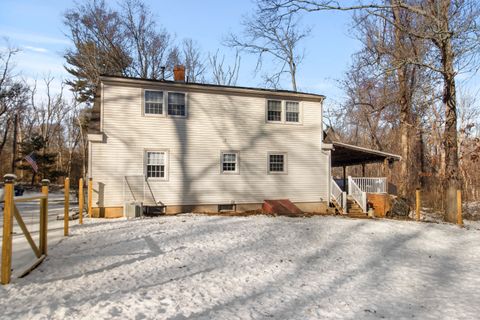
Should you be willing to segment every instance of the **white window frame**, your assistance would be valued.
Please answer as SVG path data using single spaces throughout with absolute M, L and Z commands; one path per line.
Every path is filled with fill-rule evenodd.
M 227 150 L 225 151 L 221 151 L 220 154 L 220 173 L 229 175 L 230 174 L 240 174 L 240 156 L 238 151 L 231 150 Z M 224 154 L 235 154 L 235 160 L 236 158 L 235 165 L 235 171 L 225 171 L 223 170 L 224 158 Z
M 144 175 L 146 179 L 154 181 L 168 181 L 169 175 L 169 164 L 170 158 L 168 149 L 145 149 L 143 155 L 144 153 L 144 162 L 143 160 L 144 166 Z M 165 157 L 165 166 L 164 173 L 165 171 L 164 177 L 148 177 L 147 174 L 147 168 L 148 162 L 147 164 L 148 158 L 148 153 L 164 153 Z
M 146 117 L 167 118 L 188 118 L 188 92 L 180 91 L 157 90 L 153 89 L 143 89 L 142 94 L 142 115 Z M 146 113 L 145 110 L 146 105 L 145 92 L 148 91 L 163 92 L 163 97 L 162 114 L 158 114 Z M 168 112 L 168 97 L 169 93 L 180 93 L 185 95 L 185 114 L 184 116 L 178 115 L 169 115 Z
M 143 90 L 142 99 L 142 107 L 143 105 L 142 111 L 142 115 L 148 117 L 166 117 L 165 102 L 165 92 L 161 90 L 145 89 Z M 148 113 L 144 112 L 146 111 L 146 104 L 147 102 L 145 97 L 147 91 L 156 92 L 162 92 L 163 96 L 162 107 L 162 113 L 160 114 Z
M 277 175 L 284 175 L 288 174 L 288 153 L 284 152 L 268 152 L 267 155 L 267 172 L 268 174 Z M 272 155 L 283 155 L 283 171 L 271 171 L 270 168 L 270 156 Z
M 290 100 L 283 100 L 279 99 L 267 98 L 265 102 L 265 121 L 266 123 L 277 124 L 298 125 L 302 125 L 303 123 L 303 103 L 302 101 Z M 270 101 L 280 101 L 281 103 L 281 120 L 279 121 L 273 121 L 268 119 L 268 102 Z M 293 102 L 298 103 L 299 109 L 299 121 L 297 122 L 286 121 L 286 103 L 288 102 Z
M 188 114 L 188 96 L 187 92 L 177 91 L 166 91 L 164 92 L 165 110 L 166 111 L 165 113 L 167 117 L 178 118 L 187 118 Z M 184 94 L 185 104 L 185 115 L 172 115 L 168 114 L 168 95 L 171 93 L 177 93 Z
M 267 123 L 282 123 L 284 119 L 284 110 L 283 101 L 278 99 L 266 99 L 265 106 L 265 119 Z M 280 103 L 281 111 L 280 109 L 281 115 L 280 120 L 269 120 L 268 117 L 268 111 L 269 101 L 273 101 L 280 102 Z
M 300 101 L 286 100 L 284 102 L 283 100 L 284 107 L 285 113 L 284 111 L 285 117 L 285 124 L 291 124 L 295 125 L 302 124 L 302 104 Z M 287 102 L 291 102 L 298 103 L 298 122 L 288 121 L 287 120 Z

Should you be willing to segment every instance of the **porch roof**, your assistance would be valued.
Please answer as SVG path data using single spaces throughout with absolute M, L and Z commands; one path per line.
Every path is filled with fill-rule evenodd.
M 338 167 L 349 166 L 372 163 L 382 163 L 386 160 L 390 163 L 401 160 L 401 156 L 381 151 L 366 148 L 352 145 L 344 143 L 334 141 L 332 142 L 333 148 L 331 156 L 332 167 Z

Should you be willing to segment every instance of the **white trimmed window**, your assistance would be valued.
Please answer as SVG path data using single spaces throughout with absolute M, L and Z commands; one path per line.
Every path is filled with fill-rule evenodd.
M 267 100 L 266 115 L 266 122 L 277 123 L 300 124 L 302 115 L 301 114 L 301 106 L 300 102 L 296 101 L 274 100 Z
M 286 118 L 286 122 L 290 122 L 299 123 L 300 117 L 300 113 L 299 102 L 287 101 L 285 102 L 286 106 L 286 114 L 285 112 Z
M 282 101 L 274 100 L 268 100 L 267 103 L 267 121 L 274 122 L 281 122 L 282 120 Z
M 145 90 L 144 95 L 144 101 L 145 99 L 144 108 L 144 112 L 145 114 L 149 114 L 162 115 L 163 113 L 163 92 L 161 91 L 157 91 Z
M 286 169 L 287 163 L 286 154 L 284 153 L 269 153 L 268 156 L 268 172 L 271 173 L 287 173 Z
M 167 151 L 146 151 L 146 174 L 147 178 L 157 178 L 164 179 L 166 178 L 167 162 Z
M 221 172 L 224 173 L 239 173 L 238 152 L 222 152 L 221 155 Z
M 186 112 L 185 93 L 172 92 L 168 92 L 168 115 L 175 116 L 184 117 L 186 116 Z

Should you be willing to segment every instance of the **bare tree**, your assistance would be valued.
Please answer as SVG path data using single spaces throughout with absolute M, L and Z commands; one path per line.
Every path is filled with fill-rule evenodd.
M 242 24 L 244 28 L 242 35 L 230 34 L 225 41 L 226 45 L 246 52 L 257 56 L 256 73 L 262 68 L 264 56 L 266 55 L 272 57 L 279 65 L 276 71 L 265 76 L 265 80 L 267 84 L 274 87 L 278 87 L 281 78 L 284 74 L 288 74 L 290 78 L 292 90 L 297 91 L 297 69 L 304 57 L 304 53 L 299 47 L 301 41 L 309 35 L 310 29 L 301 27 L 298 20 L 293 15 L 269 17 L 259 12 L 251 18 L 245 18 Z
M 161 68 L 167 66 L 167 72 L 171 73 L 173 66 L 172 58 L 173 42 L 172 36 L 163 28 L 159 27 L 156 22 L 157 19 L 152 14 L 150 9 L 140 0 L 124 0 L 122 4 L 122 10 L 119 14 L 121 18 L 121 24 L 119 27 L 125 35 L 127 49 L 131 58 L 131 63 L 127 71 L 128 75 L 145 78 L 155 79 L 159 79 L 163 76 Z
M 371 15 L 379 17 L 405 34 L 429 42 L 431 49 L 428 55 L 428 60 L 418 61 L 410 56 L 404 63 L 414 64 L 437 73 L 443 78 L 443 92 L 442 97 L 445 113 L 444 133 L 443 137 L 445 153 L 444 165 L 445 169 L 444 185 L 445 219 L 451 222 L 456 221 L 456 189 L 460 187 L 457 128 L 456 85 L 455 77 L 459 72 L 476 70 L 479 65 L 480 49 L 478 45 L 480 37 L 479 21 L 480 17 L 480 9 L 476 0 L 460 0 L 456 1 L 444 0 L 412 1 L 399 0 L 395 1 L 374 0 L 367 2 L 359 2 L 351 6 L 341 6 L 338 1 L 324 0 L 303 1 L 299 0 L 260 0 L 260 5 L 264 13 L 269 13 L 281 16 L 287 16 L 301 11 L 348 10 L 365 10 Z M 389 13 L 393 10 L 404 10 L 417 17 L 418 24 L 412 25 L 406 25 L 390 15 L 385 14 L 386 9 Z
M 13 58 L 19 51 L 18 49 L 10 46 L 7 40 L 4 40 L 7 44 L 6 48 L 0 51 L 0 157 L 7 142 L 11 130 L 14 130 L 17 122 L 13 120 L 25 111 L 27 101 L 27 88 L 23 82 L 16 79 L 13 73 Z M 14 154 L 12 158 L 16 158 Z
M 209 61 L 212 72 L 212 82 L 215 84 L 232 86 L 236 85 L 238 78 L 240 68 L 241 60 L 238 50 L 236 52 L 234 61 L 234 65 L 225 65 L 225 54 L 220 59 L 219 54 L 219 50 L 214 54 L 209 56 Z
M 186 69 L 186 76 L 189 82 L 205 82 L 204 76 L 206 71 L 206 66 L 204 58 L 202 56 L 200 48 L 198 43 L 192 39 L 184 39 L 182 43 L 182 59 Z
M 64 23 L 68 29 L 68 37 L 72 40 L 74 47 L 67 50 L 65 54 L 66 64 L 65 69 L 76 78 L 67 82 L 78 94 L 79 101 L 93 103 L 99 76 L 103 74 L 128 76 L 159 79 L 163 76 L 162 67 L 167 66 L 167 78 L 172 72 L 174 62 L 177 56 L 177 48 L 173 45 L 173 38 L 166 30 L 158 26 L 154 17 L 147 6 L 139 0 L 124 0 L 120 5 L 120 9 L 112 9 L 102 0 L 93 0 L 78 4 L 74 8 L 67 11 L 64 16 Z
M 66 64 L 65 69 L 75 78 L 67 82 L 73 89 L 79 93 L 78 97 L 81 102 L 85 102 L 93 103 L 99 76 L 103 74 L 118 75 L 125 75 L 127 68 L 131 62 L 127 50 L 126 38 L 122 27 L 122 19 L 118 12 L 107 7 L 104 0 L 94 0 L 78 5 L 64 14 L 64 23 L 69 30 L 69 34 L 67 35 L 74 44 L 74 48 L 67 49 L 64 56 L 66 60 Z
M 66 102 L 63 96 L 64 92 L 64 85 L 62 82 L 60 90 L 58 93 L 54 93 L 52 87 L 55 80 L 52 76 L 48 75 L 42 79 L 45 89 L 45 95 L 41 99 L 37 92 L 37 81 L 35 80 L 31 90 L 31 107 L 35 114 L 34 121 L 34 126 L 39 128 L 39 131 L 45 143 L 45 147 L 48 148 L 53 138 L 58 136 L 60 129 L 62 131 L 61 124 L 68 115 L 71 110 L 71 106 Z

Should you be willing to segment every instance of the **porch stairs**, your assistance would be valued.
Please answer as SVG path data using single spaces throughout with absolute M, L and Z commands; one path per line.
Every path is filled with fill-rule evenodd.
M 364 212 L 363 211 L 358 203 L 350 196 L 348 196 L 347 199 L 347 206 L 346 211 L 345 213 L 345 209 L 340 206 L 336 201 L 332 199 L 332 204 L 334 205 L 336 213 L 339 214 L 349 217 L 354 218 L 368 218 L 368 214 Z
M 341 189 L 334 179 L 331 180 L 331 202 L 335 208 L 336 213 L 349 217 L 356 218 L 368 218 L 368 214 L 364 210 L 363 208 L 366 208 L 366 194 L 356 183 L 350 176 L 349 179 L 348 190 L 353 193 L 349 194 Z
M 348 196 L 347 199 L 347 216 L 353 218 L 368 218 L 368 214 L 364 212 L 363 211 L 359 204 L 350 196 Z
M 262 210 L 264 213 L 278 215 L 294 217 L 302 216 L 304 215 L 303 211 L 302 211 L 289 200 L 287 199 L 281 199 L 279 200 L 265 200 L 262 206 Z

